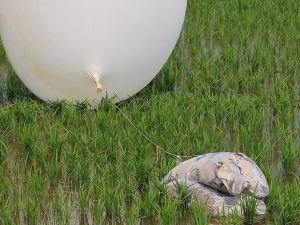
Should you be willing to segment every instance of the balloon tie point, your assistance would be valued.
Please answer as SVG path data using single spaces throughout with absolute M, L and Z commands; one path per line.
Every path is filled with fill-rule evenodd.
M 97 93 L 99 93 L 103 91 L 103 87 L 100 81 L 100 77 L 101 78 L 99 74 L 100 73 L 93 73 L 92 76 L 93 79 L 96 84 Z

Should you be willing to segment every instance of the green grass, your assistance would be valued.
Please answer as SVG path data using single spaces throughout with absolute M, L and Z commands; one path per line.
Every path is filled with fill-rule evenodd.
M 279 195 L 279 205 L 281 210 L 279 215 L 276 216 L 276 222 L 283 225 L 283 224 L 287 225 L 291 224 L 299 224 L 300 222 L 300 202 L 299 187 L 300 183 L 299 176 L 292 185 L 283 185 L 281 191 L 284 193 L 281 195 Z
M 299 224 L 299 182 L 300 118 L 299 97 L 300 75 L 299 61 L 300 55 L 300 2 L 296 0 L 281 1 L 237 0 L 223 1 L 189 0 L 186 20 L 182 36 L 171 58 L 157 77 L 146 88 L 133 98 L 118 105 L 125 114 L 158 145 L 177 155 L 194 155 L 217 151 L 240 151 L 254 159 L 266 174 L 271 187 L 270 197 L 267 202 L 268 208 L 267 224 Z M 95 224 L 100 224 L 107 217 L 122 221 L 127 224 L 138 222 L 142 217 L 154 217 L 157 224 L 171 224 L 180 221 L 181 214 L 177 209 L 187 205 L 183 194 L 181 203 L 166 198 L 166 192 L 158 183 L 176 163 L 176 159 L 159 151 L 136 131 L 109 100 L 105 100 L 97 109 L 89 110 L 86 104 L 73 105 L 60 102 L 49 104 L 42 103 L 23 86 L 10 65 L 0 43 L 0 101 L 3 105 L 0 110 L 0 224 L 46 224 L 54 221 L 58 224 L 69 224 L 75 212 L 83 222 L 90 213 Z M 237 225 L 239 220 L 233 217 L 227 220 Z M 194 217 L 195 221 L 202 221 L 205 217 Z M 189 207 L 191 214 L 200 210 Z
M 209 223 L 209 217 L 206 212 L 202 207 L 196 200 L 192 200 L 191 205 L 191 209 L 193 220 L 193 224 L 196 225 L 208 225 Z
M 160 211 L 160 219 L 159 224 L 162 225 L 174 225 L 176 224 L 177 216 L 177 205 L 175 200 L 167 197 L 166 199 L 165 197 L 165 201 Z
M 251 225 L 253 224 L 255 220 L 256 212 L 258 204 L 258 200 L 251 195 L 245 195 L 243 196 L 242 197 L 242 210 L 244 218 L 244 224 L 247 225 Z

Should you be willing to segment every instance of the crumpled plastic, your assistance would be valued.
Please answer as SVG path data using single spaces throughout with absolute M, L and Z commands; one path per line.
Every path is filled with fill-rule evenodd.
M 189 193 L 198 203 L 204 207 L 209 214 L 216 217 L 219 216 L 224 216 L 236 213 L 240 216 L 243 216 L 243 211 L 242 207 L 243 199 L 241 195 L 231 196 L 232 195 L 227 195 L 207 186 L 200 183 L 187 183 L 187 189 Z M 256 215 L 264 215 L 266 212 L 266 206 L 263 200 L 257 199 Z M 175 197 L 177 196 L 177 185 L 174 181 L 167 184 L 168 194 Z
M 214 216 L 221 209 L 226 210 L 225 214 L 231 213 L 233 208 L 240 210 L 241 200 L 241 195 L 244 193 L 250 193 L 253 197 L 258 198 L 257 214 L 264 214 L 266 209 L 264 202 L 260 199 L 269 196 L 269 187 L 266 178 L 258 166 L 250 158 L 245 155 L 240 153 L 221 152 L 219 153 L 211 153 L 199 156 L 183 162 L 178 165 L 167 174 L 163 181 L 167 185 L 169 190 L 173 190 L 177 183 L 185 184 L 188 187 L 188 191 L 197 199 L 199 203 L 212 203 L 205 206 Z

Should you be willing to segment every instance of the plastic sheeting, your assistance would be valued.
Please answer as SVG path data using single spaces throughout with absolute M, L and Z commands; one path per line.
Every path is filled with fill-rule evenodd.
M 269 187 L 264 175 L 258 166 L 249 158 L 243 154 L 237 153 L 224 152 L 220 153 L 211 153 L 193 158 L 179 164 L 165 177 L 163 182 L 168 185 L 168 190 L 174 193 L 174 188 L 176 188 L 176 183 L 186 184 L 189 192 L 197 199 L 199 203 L 204 204 L 213 215 L 216 215 L 222 209 L 225 214 L 232 213 L 234 208 L 235 209 L 240 212 L 241 195 L 244 193 L 251 193 L 251 195 L 257 198 L 264 198 L 268 196 L 269 192 Z M 257 214 L 265 214 L 265 205 L 262 200 L 258 200 Z

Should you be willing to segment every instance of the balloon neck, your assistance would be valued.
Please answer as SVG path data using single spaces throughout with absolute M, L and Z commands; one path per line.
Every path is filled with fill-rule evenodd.
M 99 93 L 103 91 L 103 87 L 100 81 L 101 76 L 100 75 L 99 73 L 94 73 L 93 72 L 92 77 L 96 85 L 97 94 L 98 93 Z

